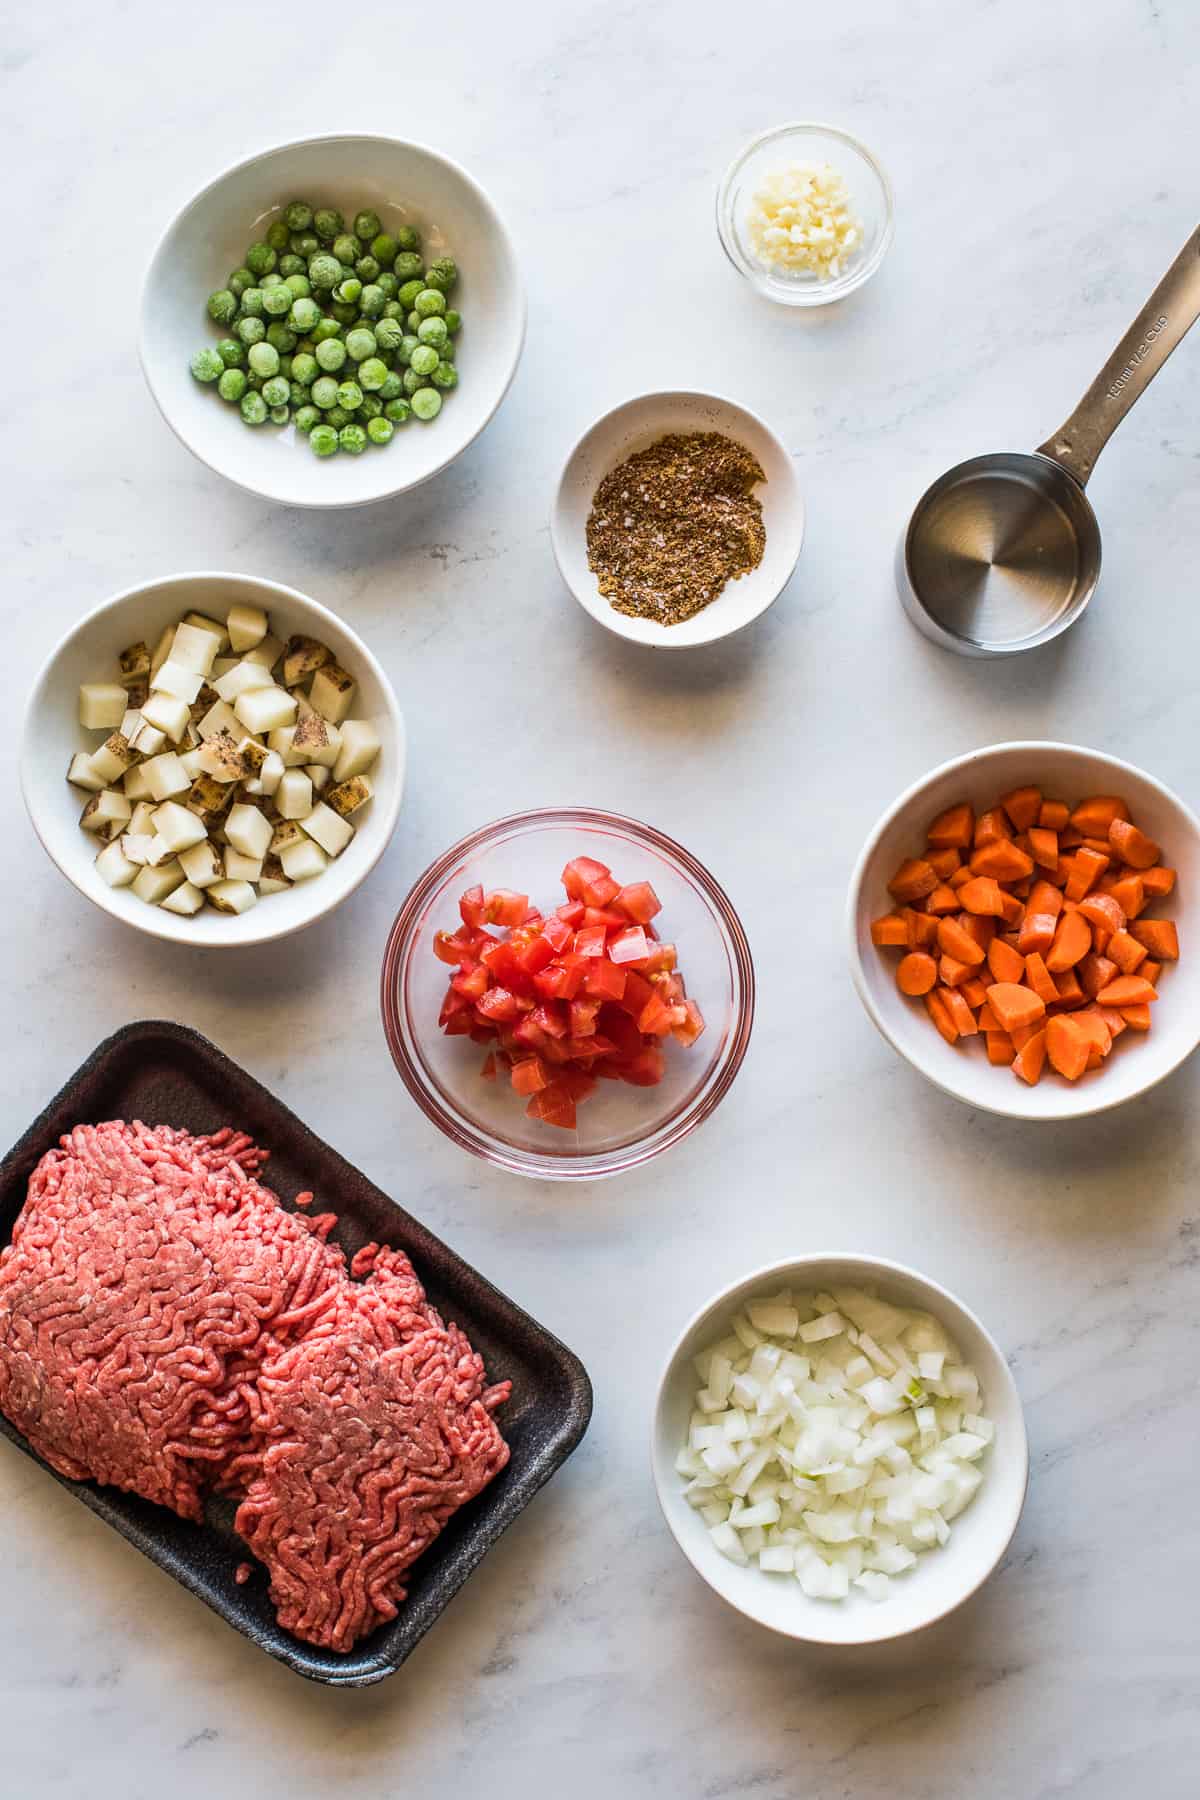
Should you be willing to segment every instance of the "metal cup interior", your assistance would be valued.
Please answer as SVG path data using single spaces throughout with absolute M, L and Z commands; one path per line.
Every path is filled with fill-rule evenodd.
M 945 647 L 973 656 L 1013 654 L 1049 641 L 1070 626 L 1086 606 L 1100 577 L 1101 547 L 1098 523 L 1081 486 L 1053 459 L 1038 453 L 997 452 L 967 460 L 947 472 L 927 490 L 913 513 L 902 547 L 901 594 L 911 618 L 923 632 Z

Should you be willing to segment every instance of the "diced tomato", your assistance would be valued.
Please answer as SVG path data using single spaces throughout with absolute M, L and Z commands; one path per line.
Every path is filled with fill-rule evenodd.
M 587 970 L 596 964 L 596 959 L 580 959 L 576 965 L 555 963 L 534 977 L 534 985 L 539 994 L 547 998 L 571 1000 L 578 994 L 584 983 Z
M 494 1053 L 490 1052 L 485 1058 L 480 1073 L 482 1078 L 489 1081 L 495 1081 L 497 1077 L 497 1059 Z
M 624 993 L 627 977 L 626 970 L 606 958 L 589 958 L 584 981 L 585 992 L 590 996 L 606 1000 L 619 1000 Z
M 556 1080 L 530 1098 L 526 1110 L 526 1115 L 543 1123 L 567 1130 L 576 1130 L 576 1105 L 574 1097 Z
M 586 909 L 581 901 L 570 901 L 556 908 L 555 916 L 575 930 L 583 923 Z
M 473 1018 L 471 1012 L 459 1012 L 440 1021 L 445 1035 L 450 1036 L 460 1035 L 464 1036 L 473 1035 L 474 1027 Z
M 565 866 L 561 878 L 562 884 L 570 898 L 577 901 L 583 899 L 585 885 L 610 875 L 609 868 L 593 859 L 581 856 L 573 859 Z
M 653 1086 L 661 1082 L 665 1065 L 663 1051 L 654 1044 L 643 1048 L 622 1071 L 622 1079 L 635 1086 Z
M 473 1000 L 480 998 L 486 992 L 489 982 L 489 973 L 482 963 L 463 965 L 452 979 L 451 986 L 457 992 Z
M 434 934 L 433 946 L 435 955 L 444 962 L 457 967 L 462 962 L 464 947 L 456 937 L 444 931 L 439 931 Z
M 512 944 L 506 940 L 496 940 L 482 951 L 482 959 L 487 966 L 494 980 L 514 993 L 530 993 L 532 989 L 532 978 L 522 965 L 518 955 Z
M 577 999 L 570 1002 L 569 1009 L 569 1021 L 571 1033 L 576 1036 L 589 1036 L 596 1031 L 596 1020 L 600 1004 L 599 1000 L 589 999 Z
M 616 933 L 608 947 L 608 955 L 612 962 L 619 965 L 644 962 L 648 955 L 649 947 L 641 925 L 634 925 Z
M 649 882 L 639 882 L 621 887 L 613 903 L 636 923 L 646 924 L 661 911 L 661 903 Z
M 614 1047 L 609 1040 L 597 1032 L 589 1036 L 569 1036 L 561 1042 L 571 1058 L 577 1063 L 583 1063 L 585 1067 L 590 1069 L 593 1059 L 605 1057 L 614 1054 Z
M 464 892 L 459 901 L 460 914 L 464 924 L 473 929 L 478 929 L 486 923 L 483 886 L 475 885 Z
M 602 926 L 588 926 L 577 931 L 574 940 L 574 949 L 576 954 L 587 957 L 595 957 L 604 955 L 606 944 L 606 932 Z
M 673 1028 L 672 1037 L 686 1048 L 694 1044 L 705 1029 L 705 1021 L 695 1002 L 687 998 L 683 1003 L 687 1017 L 684 1023 Z
M 486 919 L 491 923 L 512 927 L 523 925 L 529 908 L 529 896 L 509 890 L 499 889 L 488 894 L 485 903 Z
M 439 1017 L 439 1024 L 444 1024 L 446 1020 L 464 1011 L 470 1012 L 472 1008 L 472 1000 L 459 992 L 451 984 L 444 995 Z
M 658 943 L 648 946 L 646 957 L 636 965 L 642 974 L 651 976 L 657 973 L 674 970 L 677 965 L 677 954 L 675 945 L 671 943 Z
M 565 1007 L 560 1003 L 550 1001 L 537 1006 L 529 1015 L 530 1023 L 554 1038 L 562 1038 L 567 1034 L 568 1024 Z
M 569 947 L 572 941 L 574 928 L 555 913 L 544 920 L 541 927 L 541 935 L 548 942 L 555 954 Z
M 497 1033 L 497 1028 L 490 1025 L 485 1026 L 476 1022 L 471 1028 L 468 1035 L 475 1044 L 489 1044 L 495 1040 Z
M 541 931 L 518 951 L 519 960 L 524 970 L 531 976 L 535 976 L 552 961 L 555 953 L 553 946 Z
M 585 927 L 603 926 L 607 934 L 624 930 L 629 922 L 624 914 L 608 908 L 601 908 L 589 905 L 585 907 L 583 921 Z
M 546 1065 L 539 1056 L 536 1055 L 514 1063 L 511 1072 L 511 1084 L 515 1091 L 523 1095 L 530 1095 L 548 1087 L 550 1083 L 551 1077 Z
M 634 1021 L 620 1006 L 610 1003 L 601 1005 L 597 1020 L 598 1030 L 613 1044 L 616 1054 L 624 1060 L 630 1060 L 637 1056 L 643 1047 L 642 1037 Z
M 676 1028 L 685 1024 L 688 1016 L 683 1006 L 669 1003 L 655 993 L 637 1019 L 639 1031 L 654 1036 L 664 1036 Z
M 520 1010 L 516 996 L 503 986 L 497 985 L 490 988 L 476 1003 L 476 1011 L 487 1020 L 496 1021 L 513 1021 L 519 1016 Z
M 626 969 L 626 986 L 621 1002 L 626 1011 L 636 1018 L 645 1007 L 654 994 L 653 985 L 635 969 Z

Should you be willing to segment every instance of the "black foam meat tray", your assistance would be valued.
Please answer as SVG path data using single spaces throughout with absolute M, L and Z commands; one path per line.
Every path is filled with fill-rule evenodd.
M 311 1680 L 358 1687 L 381 1680 L 398 1669 L 493 1544 L 578 1445 L 591 1418 L 592 1387 L 581 1363 L 565 1346 L 315 1134 L 270 1092 L 196 1031 L 176 1024 L 144 1020 L 121 1028 L 90 1055 L 0 1164 L 0 1245 L 9 1242 L 35 1164 L 73 1125 L 120 1118 L 181 1127 L 200 1135 L 232 1124 L 271 1152 L 264 1177 L 286 1206 L 298 1192 L 314 1191 L 318 1208 L 340 1215 L 333 1237 L 349 1256 L 370 1240 L 401 1248 L 410 1256 L 434 1306 L 461 1327 L 483 1357 L 490 1381 L 511 1380 L 512 1396 L 496 1415 L 512 1454 L 502 1474 L 455 1516 L 410 1571 L 409 1593 L 397 1616 L 343 1655 L 307 1645 L 279 1627 L 268 1597 L 266 1573 L 232 1529 L 233 1504 L 213 1502 L 202 1527 L 121 1490 L 67 1480 L 48 1468 L 12 1424 L 0 1414 L 0 1431 L 96 1513 L 264 1651 Z M 243 1586 L 235 1582 L 235 1569 L 247 1560 L 255 1572 Z

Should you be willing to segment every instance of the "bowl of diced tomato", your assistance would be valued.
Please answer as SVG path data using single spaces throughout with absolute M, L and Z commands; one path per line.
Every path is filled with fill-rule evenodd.
M 928 1080 L 972 1106 L 1011 1117 L 1047 1120 L 1079 1117 L 1110 1108 L 1143 1093 L 1173 1071 L 1200 1042 L 1200 955 L 1190 956 L 1200 879 L 1200 821 L 1180 798 L 1149 774 L 1101 751 L 1032 741 L 993 746 L 947 762 L 902 794 L 871 832 L 852 879 L 847 907 L 852 974 L 863 1005 L 886 1040 Z
M 440 856 L 412 888 L 394 923 L 385 953 L 381 995 L 385 1033 L 398 1072 L 420 1109 L 458 1146 L 511 1171 L 546 1179 L 596 1179 L 636 1167 L 682 1140 L 714 1111 L 738 1073 L 748 1042 L 754 1013 L 754 971 L 746 935 L 725 890 L 691 853 L 652 826 L 594 808 L 527 811 L 484 826 Z

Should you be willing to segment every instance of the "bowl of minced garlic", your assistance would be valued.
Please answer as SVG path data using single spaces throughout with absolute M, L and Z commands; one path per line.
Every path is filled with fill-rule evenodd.
M 551 520 L 552 543 L 562 576 L 583 608 L 616 635 L 657 647 L 679 648 L 710 643 L 748 625 L 778 598 L 795 568 L 803 539 L 804 507 L 792 460 L 779 438 L 754 413 L 730 400 L 707 393 L 673 391 L 640 395 L 600 418 L 572 450 L 561 478 Z
M 881 265 L 893 235 L 893 200 L 887 176 L 872 154 L 857 139 L 836 127 L 818 124 L 789 124 L 764 133 L 745 147 L 730 167 L 717 194 L 717 221 L 721 244 L 734 267 L 764 296 L 790 306 L 824 305 L 843 298 L 863 285 Z

